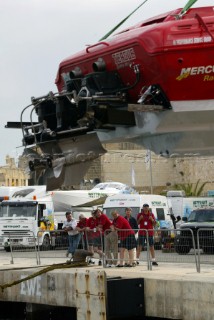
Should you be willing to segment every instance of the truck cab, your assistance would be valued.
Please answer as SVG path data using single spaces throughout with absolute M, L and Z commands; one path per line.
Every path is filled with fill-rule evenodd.
M 203 250 L 204 253 L 214 253 L 214 208 L 203 208 L 201 209 L 193 210 L 188 218 L 184 217 L 183 219 L 184 223 L 180 227 L 175 238 L 175 251 L 179 254 L 188 254 L 192 248 L 204 249 Z M 198 243 L 197 235 L 200 238 Z M 199 242 L 199 248 L 197 247 Z M 197 231 L 200 229 L 200 232 Z
M 40 246 L 42 248 L 47 248 L 50 244 L 50 231 L 55 229 L 54 228 L 53 207 L 51 199 L 47 198 L 46 199 L 42 199 L 37 201 L 31 200 L 3 200 L 0 205 L 0 248 L 4 248 L 6 251 L 10 251 L 10 243 L 14 246 L 16 245 L 19 247 L 32 247 L 36 245 Z

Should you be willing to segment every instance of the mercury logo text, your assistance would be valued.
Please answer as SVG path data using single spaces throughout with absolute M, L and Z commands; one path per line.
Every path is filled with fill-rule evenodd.
M 214 65 L 208 65 L 206 66 L 202 66 L 192 67 L 182 68 L 180 74 L 176 79 L 180 81 L 181 80 L 186 78 L 190 76 L 203 75 L 204 75 L 204 81 L 214 80 L 213 79 L 214 77 Z M 213 75 L 211 75 L 212 73 Z

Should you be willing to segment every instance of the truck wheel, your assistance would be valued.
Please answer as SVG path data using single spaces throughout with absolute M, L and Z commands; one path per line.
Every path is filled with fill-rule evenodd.
M 45 235 L 43 241 L 42 245 L 40 246 L 40 250 L 43 251 L 49 250 L 50 248 L 50 240 L 48 235 Z
M 186 246 L 187 247 L 183 246 L 175 246 L 175 251 L 179 254 L 188 254 L 190 252 L 190 248 Z
M 10 246 L 8 246 L 4 248 L 6 252 L 10 252 L 11 251 Z
M 187 254 L 189 253 L 191 248 L 190 247 L 186 240 L 187 239 L 175 238 L 174 244 L 175 250 L 176 253 L 181 254 Z

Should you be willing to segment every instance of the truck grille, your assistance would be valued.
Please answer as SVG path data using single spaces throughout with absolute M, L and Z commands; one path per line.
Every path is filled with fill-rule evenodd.
M 13 238 L 16 237 L 29 236 L 29 237 L 31 236 L 32 238 L 33 234 L 33 233 L 29 231 L 25 230 L 6 230 L 8 231 L 3 231 L 2 236 Z
M 193 233 L 194 238 L 196 247 L 197 247 L 197 234 L 199 238 L 199 245 L 202 246 L 203 246 L 209 243 L 209 242 L 213 244 L 214 240 L 214 229 L 212 230 L 204 230 L 201 228 L 193 228 L 195 229 L 191 229 Z M 192 243 L 192 235 L 190 230 L 182 230 L 181 235 L 183 237 L 186 239 L 189 239 Z M 200 229 L 199 233 L 198 234 L 198 229 Z

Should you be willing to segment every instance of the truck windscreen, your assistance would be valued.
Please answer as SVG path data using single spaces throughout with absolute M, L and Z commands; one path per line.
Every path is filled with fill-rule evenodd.
M 201 209 L 203 210 L 198 210 L 192 211 L 189 217 L 188 222 L 214 222 L 214 209 Z
M 14 202 L 6 203 L 2 202 L 0 206 L 0 217 L 6 218 L 9 217 L 15 217 L 13 218 L 20 217 L 25 218 L 32 217 L 36 218 L 37 202 L 33 202 L 29 203 L 19 202 L 20 203 Z

